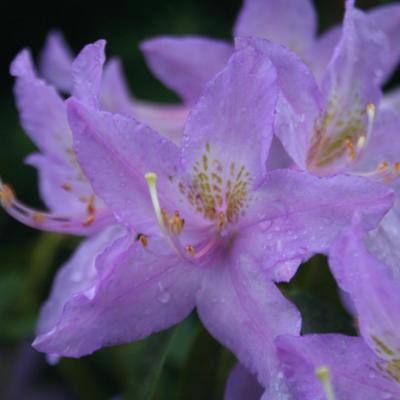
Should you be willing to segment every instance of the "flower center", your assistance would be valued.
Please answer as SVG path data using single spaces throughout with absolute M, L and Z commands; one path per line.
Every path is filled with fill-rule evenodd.
M 375 119 L 375 106 L 370 102 L 364 111 L 359 107 L 355 107 L 346 113 L 337 114 L 334 110 L 334 102 L 329 107 L 322 120 L 317 123 L 315 131 L 307 157 L 307 165 L 310 170 L 321 172 L 325 169 L 330 168 L 335 164 L 336 169 L 342 168 L 350 162 L 358 160 L 366 147 L 368 139 L 371 135 Z M 366 117 L 367 123 L 364 122 Z
M 195 213 L 199 213 L 208 223 L 209 228 L 205 230 L 205 234 L 209 239 L 196 246 L 194 244 L 182 245 L 180 238 L 185 226 L 185 221 L 176 209 L 172 214 L 165 209 L 161 207 L 157 192 L 157 175 L 149 171 L 145 176 L 149 189 L 151 199 L 157 220 L 161 230 L 171 245 L 181 257 L 187 260 L 198 260 L 215 250 L 219 243 L 229 237 L 234 233 L 236 225 L 241 217 L 245 215 L 245 211 L 253 197 L 249 192 L 251 181 L 251 175 L 242 164 L 237 168 L 235 162 L 229 163 L 229 168 L 225 170 L 222 163 L 211 154 L 211 148 L 208 143 L 199 161 L 195 162 L 192 169 L 192 178 L 187 183 L 181 180 L 178 184 L 178 189 Z

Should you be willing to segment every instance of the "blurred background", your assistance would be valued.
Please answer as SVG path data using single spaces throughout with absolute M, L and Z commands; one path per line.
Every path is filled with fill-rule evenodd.
M 227 374 L 235 361 L 234 357 L 207 334 L 193 315 L 176 327 L 138 343 L 101 350 L 92 356 L 77 360 L 63 360 L 55 366 L 48 365 L 43 355 L 32 350 L 30 346 L 40 305 L 47 297 L 55 271 L 71 254 L 80 240 L 61 235 L 37 232 L 12 220 L 4 212 L 0 212 L 0 399 L 111 399 L 116 398 L 139 399 L 221 399 Z M 56 28 L 63 32 L 74 51 L 79 51 L 83 45 L 101 38 L 108 39 L 107 54 L 121 57 L 133 93 L 136 97 L 159 101 L 177 100 L 174 94 L 166 89 L 151 76 L 138 49 L 138 45 L 143 39 L 163 34 L 185 35 L 192 34 L 229 39 L 234 21 L 241 5 L 241 0 L 172 0 L 120 1 L 115 3 L 71 0 L 64 2 L 40 0 L 33 2 L 2 1 L 0 5 L 0 125 L 2 141 L 0 148 L 0 172 L 5 181 L 12 183 L 21 200 L 33 206 L 42 207 L 36 188 L 36 174 L 33 168 L 24 165 L 23 159 L 35 149 L 20 128 L 12 91 L 13 81 L 8 72 L 9 65 L 16 53 L 24 47 L 30 47 L 36 57 L 43 45 L 48 32 Z M 354 333 L 352 322 L 340 304 L 335 284 L 326 267 L 326 260 L 322 257 L 316 257 L 301 268 L 293 283 L 281 288 L 300 308 L 304 317 L 303 332 L 322 332 L 335 331 Z M 343 18 L 344 0 L 316 0 L 321 32 Z M 368 8 L 387 2 L 376 0 L 364 0 L 357 3 L 361 8 Z M 400 83 L 398 73 L 390 82 L 390 86 Z

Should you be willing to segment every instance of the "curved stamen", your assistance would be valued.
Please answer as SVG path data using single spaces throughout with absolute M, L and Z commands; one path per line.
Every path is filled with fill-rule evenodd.
M 77 219 L 73 219 L 67 216 L 57 215 L 50 212 L 35 209 L 26 205 L 18 200 L 14 192 L 10 186 L 3 183 L 0 178 L 0 203 L 3 209 L 12 217 L 22 223 L 30 227 L 46 231 L 77 234 L 92 230 L 91 226 L 95 219 L 95 211 L 92 203 L 89 204 L 87 211 L 87 215 L 81 220 Z
M 322 366 L 324 367 L 320 367 L 315 370 L 315 374 L 322 384 L 326 396 L 326 400 L 335 400 L 335 396 L 331 382 L 330 371 L 328 367 Z

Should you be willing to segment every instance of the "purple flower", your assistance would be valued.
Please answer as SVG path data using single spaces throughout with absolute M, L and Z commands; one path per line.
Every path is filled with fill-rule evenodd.
M 27 225 L 46 230 L 66 232 L 77 234 L 91 233 L 114 221 L 112 214 L 94 192 L 81 169 L 76 159 L 75 153 L 72 147 L 72 136 L 67 119 L 66 107 L 63 99 L 55 89 L 38 76 L 34 68 L 29 50 L 23 50 L 15 59 L 11 66 L 11 73 L 16 77 L 15 92 L 17 104 L 24 129 L 38 148 L 40 152 L 30 155 L 26 161 L 38 169 L 40 180 L 40 191 L 43 199 L 50 212 L 44 212 L 32 209 L 19 201 L 8 185 L 1 185 L 0 197 L 3 208 L 16 219 Z M 76 72 L 79 73 L 79 66 L 75 66 Z
M 317 27 L 317 18 L 311 0 L 284 1 L 264 0 L 245 0 L 233 30 L 235 38 L 247 36 L 262 38 L 285 46 L 298 54 L 303 61 L 309 66 L 319 82 L 320 81 L 340 39 L 342 31 L 340 26 L 336 26 L 318 37 L 316 33 Z M 194 103 L 200 95 L 204 86 L 211 77 L 223 68 L 233 49 L 231 44 L 218 40 L 193 36 L 180 37 L 165 36 L 145 41 L 141 46 L 149 66 L 153 72 L 165 85 L 178 93 L 189 105 Z M 368 13 L 368 19 L 388 36 L 390 48 L 389 56 L 384 66 L 380 81 L 382 82 L 393 72 L 400 57 L 400 50 L 398 44 L 400 37 L 400 5 L 394 4 L 375 8 Z M 375 54 L 371 57 L 375 61 Z
M 342 335 L 307 335 L 301 338 L 285 336 L 277 339 L 279 356 L 292 391 L 296 399 L 325 399 L 322 388 L 315 376 L 315 370 L 323 366 L 329 368 L 332 378 L 332 387 L 337 399 L 398 399 L 400 395 L 400 341 L 399 328 L 400 320 L 398 311 L 400 307 L 400 276 L 393 274 L 393 270 L 382 258 L 382 252 L 376 254 L 367 249 L 365 241 L 368 239 L 359 224 L 359 215 L 353 219 L 353 225 L 335 241 L 330 254 L 330 265 L 339 285 L 349 297 L 353 303 L 360 331 L 362 337 L 349 337 Z M 397 257 L 397 270 L 400 261 Z
M 181 136 L 183 128 L 183 124 L 188 112 L 188 108 L 182 105 L 168 104 L 161 104 L 146 102 L 135 98 L 130 94 L 128 86 L 123 73 L 121 63 L 118 58 L 112 57 L 105 65 L 99 95 L 99 102 L 102 109 L 113 112 L 117 112 L 121 114 L 134 117 L 174 140 L 179 140 Z M 72 52 L 62 35 L 58 32 L 53 32 L 48 35 L 45 47 L 41 53 L 40 62 L 40 71 L 43 77 L 58 89 L 67 93 L 73 93 L 74 70 L 72 66 L 74 57 Z
M 22 50 L 11 64 L 11 72 L 16 78 L 15 90 L 16 100 L 24 129 L 40 151 L 27 157 L 27 163 L 38 169 L 41 195 L 50 212 L 35 210 L 20 202 L 8 185 L 1 184 L 1 204 L 15 218 L 26 225 L 45 230 L 66 232 L 76 234 L 89 234 L 115 222 L 111 212 L 95 194 L 78 163 L 72 145 L 72 136 L 68 122 L 64 100 L 54 87 L 37 75 L 29 50 Z M 81 100 L 108 110 L 125 115 L 134 115 L 175 140 L 180 139 L 183 122 L 188 111 L 180 106 L 154 106 L 136 101 L 132 101 L 125 83 L 119 61 L 113 58 L 107 63 L 103 73 L 104 54 L 98 56 L 103 59 L 91 61 L 87 52 L 94 49 L 86 49 L 73 61 L 71 52 L 58 32 L 49 35 L 45 49 L 41 55 L 40 70 L 44 77 L 62 91 L 69 91 Z M 90 87 L 85 87 L 86 75 L 90 71 L 91 75 Z M 96 46 L 105 47 L 101 41 Z M 91 70 L 92 65 L 101 67 Z
M 68 272 L 60 278 L 50 300 L 57 303 L 54 313 L 50 310 L 42 312 L 42 321 L 51 321 L 41 330 L 33 345 L 39 350 L 53 355 L 80 357 L 101 347 L 140 339 L 180 321 L 196 307 L 202 322 L 214 336 L 235 353 L 244 366 L 257 375 L 264 387 L 268 386 L 270 371 L 277 370 L 273 339 L 282 333 L 299 334 L 300 318 L 294 306 L 283 297 L 272 280 L 290 279 L 300 262 L 316 252 L 325 251 L 356 210 L 363 211 L 365 228 L 374 227 L 391 204 L 393 194 L 385 186 L 362 178 L 341 176 L 321 179 L 304 173 L 288 170 L 266 171 L 265 165 L 272 136 L 273 117 L 277 95 L 276 72 L 268 58 L 252 48 L 243 48 L 231 57 L 225 69 L 210 82 L 187 119 L 181 147 L 132 118 L 107 112 L 74 98 L 68 101 L 68 114 L 74 137 L 74 146 L 79 162 L 96 192 L 113 211 L 120 222 L 127 226 L 129 232 L 110 244 L 95 260 L 95 270 L 88 283 L 80 282 L 77 288 L 62 289 Z M 87 47 L 88 60 L 101 60 L 102 47 L 96 44 Z M 79 263 L 70 270 L 77 271 L 85 267 Z M 92 87 L 88 80 L 81 83 L 86 89 Z

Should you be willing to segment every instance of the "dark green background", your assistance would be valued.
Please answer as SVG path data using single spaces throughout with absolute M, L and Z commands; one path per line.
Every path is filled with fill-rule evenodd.
M 100 351 L 96 355 L 79 360 L 64 360 L 55 367 L 47 367 L 43 357 L 29 348 L 39 307 L 47 295 L 56 269 L 71 253 L 78 242 L 76 238 L 36 232 L 13 221 L 4 213 L 0 211 L 0 399 L 109 399 L 117 395 L 130 399 L 221 399 L 227 371 L 234 362 L 233 356 L 217 344 L 201 327 L 195 315 L 177 327 L 138 343 Z M 0 157 L 0 175 L 15 187 L 21 199 L 35 206 L 41 206 L 36 187 L 36 176 L 33 169 L 23 164 L 24 157 L 35 149 L 20 129 L 17 114 L 13 103 L 12 80 L 8 74 L 9 62 L 22 47 L 30 47 L 36 56 L 49 30 L 55 28 L 62 30 L 74 50 L 78 51 L 84 44 L 104 37 L 108 42 L 107 53 L 121 56 L 133 93 L 138 97 L 161 101 L 176 100 L 176 97 L 152 78 L 137 47 L 142 39 L 163 34 L 196 34 L 228 39 L 241 2 L 237 0 L 227 1 L 195 0 L 148 0 L 143 2 L 133 1 L 96 2 L 92 1 L 72 1 L 66 2 L 46 1 L 32 2 L 2 1 L 0 7 L 0 124 L 1 134 Z M 301 308 L 304 317 L 303 332 L 339 331 L 353 333 L 352 321 L 340 306 L 335 286 L 322 257 L 316 257 L 301 269 L 294 282 L 282 288 Z M 321 31 L 340 19 L 343 12 L 343 0 L 317 0 L 316 4 L 320 15 Z M 385 2 L 374 0 L 358 1 L 359 7 L 366 8 Z M 392 79 L 391 86 L 399 80 Z

